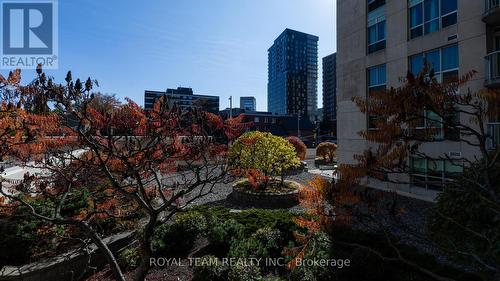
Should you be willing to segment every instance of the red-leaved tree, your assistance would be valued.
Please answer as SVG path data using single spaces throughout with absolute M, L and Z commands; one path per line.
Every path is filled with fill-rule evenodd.
M 18 100 L 17 104 L 7 100 L 2 104 L 1 139 L 3 157 L 20 162 L 34 171 L 20 183 L 9 183 L 2 180 L 2 209 L 7 215 L 15 210 L 27 210 L 32 217 L 52 225 L 70 226 L 72 235 L 79 235 L 91 239 L 106 257 L 117 280 L 125 279 L 114 255 L 103 241 L 102 221 L 122 224 L 129 228 L 136 228 L 142 260 L 133 280 L 144 280 L 149 268 L 152 255 L 151 240 L 155 227 L 168 221 L 177 213 L 213 191 L 217 184 L 226 180 L 227 171 L 225 163 L 227 144 L 239 135 L 244 126 L 239 119 L 223 120 L 218 116 L 196 109 L 183 111 L 175 106 L 170 106 L 163 98 L 156 102 L 153 109 L 145 110 L 130 100 L 126 103 L 102 110 L 95 110 L 92 90 L 96 82 L 89 79 L 84 82 L 73 79 L 69 71 L 65 84 L 57 84 L 39 69 L 37 78 L 26 86 L 19 86 L 18 72 L 1 88 L 4 94 L 12 86 L 12 100 Z M 75 207 L 75 203 L 82 195 L 86 199 Z

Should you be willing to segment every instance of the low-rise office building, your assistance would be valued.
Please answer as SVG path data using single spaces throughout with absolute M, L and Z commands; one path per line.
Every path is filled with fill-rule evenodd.
M 176 89 L 168 89 L 164 92 L 158 91 L 145 91 L 144 106 L 145 109 L 152 109 L 155 102 L 161 97 L 165 97 L 169 104 L 178 106 L 183 110 L 194 107 L 202 108 L 203 110 L 214 113 L 218 113 L 219 109 L 219 96 L 214 96 L 194 94 L 192 88 L 186 88 L 180 87 Z

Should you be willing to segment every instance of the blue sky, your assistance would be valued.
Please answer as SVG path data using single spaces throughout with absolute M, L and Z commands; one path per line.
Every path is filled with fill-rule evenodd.
M 239 106 L 239 97 L 248 95 L 257 97 L 258 110 L 267 110 L 267 50 L 278 35 L 287 27 L 319 36 L 319 59 L 336 51 L 335 34 L 335 0 L 144 0 L 140 1 L 122 0 L 59 0 L 59 71 L 46 71 L 61 83 L 67 70 L 73 70 L 73 77 L 98 79 L 100 85 L 99 92 L 114 93 L 121 98 L 128 97 L 142 105 L 144 90 L 163 90 L 180 86 L 192 87 L 196 93 L 221 96 L 221 109 L 228 107 L 230 94 L 235 98 L 234 107 Z M 319 108 L 321 105 L 321 73 L 318 83 Z M 32 78 L 35 71 L 24 71 L 24 79 Z

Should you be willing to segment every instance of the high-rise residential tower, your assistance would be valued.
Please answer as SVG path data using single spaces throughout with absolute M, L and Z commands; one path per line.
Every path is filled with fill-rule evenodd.
M 240 97 L 240 108 L 245 110 L 248 111 L 256 111 L 256 101 L 255 97 Z
M 472 70 L 478 72 L 467 85 L 468 90 L 476 91 L 484 87 L 500 87 L 500 65 L 500 8 L 499 1 L 465 0 L 337 0 L 337 80 L 338 160 L 340 164 L 355 163 L 354 156 L 373 146 L 359 135 L 360 130 L 375 129 L 370 118 L 361 112 L 352 101 L 353 97 L 367 98 L 370 92 L 402 85 L 400 78 L 405 76 L 409 70 L 416 75 L 421 71 L 425 62 L 429 64 L 440 82 L 453 81 Z M 403 177 L 400 184 L 370 180 L 370 185 L 428 199 L 434 199 L 448 178 L 462 172 L 463 167 L 447 159 L 433 161 L 415 156 L 408 160 L 408 174 Z M 462 142 L 448 138 L 444 129 L 441 141 L 427 144 L 421 147 L 426 154 L 437 158 L 446 155 L 451 158 L 464 159 L 473 159 L 477 154 L 476 149 Z M 499 145 L 500 129 L 500 120 L 490 120 L 491 146 Z
M 323 58 L 323 75 L 322 79 L 323 83 L 323 120 L 330 122 L 336 120 L 336 53 L 335 53 Z
M 274 42 L 274 43 L 268 51 L 268 111 L 275 113 L 284 114 L 306 116 L 312 116 L 317 110 L 318 57 L 318 42 L 319 38 L 316 36 L 296 31 L 287 28 Z

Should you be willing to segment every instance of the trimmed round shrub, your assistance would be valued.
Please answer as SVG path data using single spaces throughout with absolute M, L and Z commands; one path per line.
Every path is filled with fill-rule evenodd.
M 282 137 L 275 136 L 269 133 L 259 132 L 248 132 L 239 137 L 229 150 L 229 162 L 233 171 L 246 175 L 254 187 L 267 187 L 271 176 L 282 176 L 286 170 L 300 166 L 300 160 L 296 155 L 295 149 L 293 145 Z
M 305 160 L 307 149 L 307 148 L 303 141 L 297 137 L 293 136 L 291 136 L 286 138 L 286 140 L 292 144 L 295 148 L 296 153 L 297 157 L 299 157 L 300 160 Z
M 326 160 L 329 162 L 333 162 L 336 156 L 337 150 L 337 145 L 333 143 L 327 142 L 323 142 L 318 145 L 316 149 L 316 156 Z

